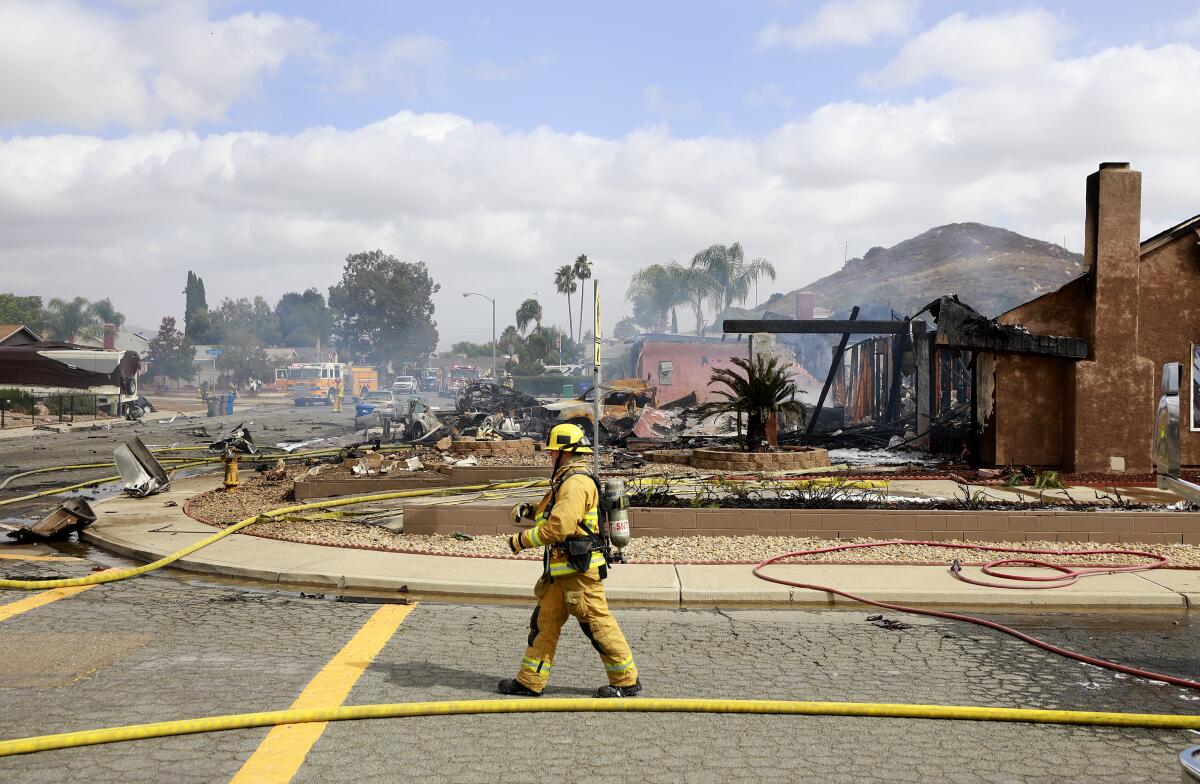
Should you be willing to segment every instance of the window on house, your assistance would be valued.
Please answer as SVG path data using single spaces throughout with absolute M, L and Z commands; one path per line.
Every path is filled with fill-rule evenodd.
M 672 361 L 659 361 L 659 385 L 671 385 L 672 381 L 673 364 Z
M 1190 431 L 1200 431 L 1200 344 L 1192 344 L 1191 395 L 1191 414 Z M 1181 398 L 1183 391 L 1181 389 Z

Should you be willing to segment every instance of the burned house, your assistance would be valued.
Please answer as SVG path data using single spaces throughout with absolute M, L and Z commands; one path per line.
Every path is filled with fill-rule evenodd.
M 659 403 L 664 404 L 694 395 L 697 402 L 703 403 L 712 399 L 715 388 L 709 385 L 714 369 L 733 369 L 732 357 L 749 357 L 750 343 L 745 340 L 714 338 L 695 336 L 647 334 L 640 336 L 635 342 L 630 356 L 635 377 L 656 388 Z M 795 362 L 795 356 L 783 345 L 777 348 L 783 354 L 782 359 L 793 364 L 792 371 L 798 390 L 808 394 L 805 400 L 812 401 L 821 384 Z
M 983 463 L 1053 466 L 1079 472 L 1150 472 L 1152 426 L 1162 365 L 1178 361 L 1191 368 L 1191 399 L 1183 405 L 1182 457 L 1184 465 L 1200 465 L 1200 404 L 1197 351 L 1200 336 L 1200 215 L 1140 242 L 1141 174 L 1126 163 L 1103 163 L 1086 181 L 1085 274 L 1057 290 L 1015 308 L 996 319 L 1002 325 L 1020 325 L 1034 333 L 1077 337 L 1087 345 L 1083 358 L 980 352 L 977 367 L 978 396 L 975 414 L 979 430 L 979 458 Z

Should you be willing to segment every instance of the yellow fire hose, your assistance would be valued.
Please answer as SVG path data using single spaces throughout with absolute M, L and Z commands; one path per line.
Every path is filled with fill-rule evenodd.
M 823 702 L 772 700 L 680 699 L 642 698 L 628 699 L 561 698 L 530 700 L 475 700 L 378 704 L 237 714 L 63 733 L 0 741 L 0 757 L 52 750 L 162 737 L 300 723 L 429 716 L 563 712 L 646 712 L 873 717 L 878 718 L 990 721 L 1164 729 L 1200 729 L 1200 717 L 1181 715 L 1096 712 L 988 707 L 879 703 Z
M 244 519 L 205 538 L 151 563 L 129 569 L 104 571 L 83 577 L 48 580 L 16 580 L 0 579 L 0 589 L 27 590 L 38 590 L 103 584 L 123 580 L 157 570 L 212 544 L 257 522 L 269 520 L 273 517 L 316 509 L 325 509 L 358 504 L 406 498 L 439 496 L 522 487 L 548 486 L 549 480 L 526 481 L 477 485 L 449 488 L 430 488 L 326 500 L 278 508 L 264 514 Z M 191 464 L 185 464 L 176 468 L 184 468 Z M 49 492 L 61 492 L 65 489 L 60 489 Z
M 334 448 L 303 452 L 239 455 L 239 462 L 253 463 L 274 461 L 281 459 L 287 461 L 332 455 L 338 453 L 341 449 Z M 0 507 L 43 497 L 85 488 L 119 480 L 120 476 L 110 476 L 13 498 L 0 500 Z M 51 472 L 97 468 L 114 467 L 115 463 L 102 463 L 76 464 L 45 467 L 24 472 L 7 477 L 0 489 L 4 488 L 12 480 L 32 475 Z M 179 458 L 164 457 L 159 462 L 171 462 L 167 468 L 173 471 L 178 469 L 222 463 L 223 457 L 219 455 L 209 457 Z M 399 449 L 384 447 L 380 453 L 390 453 Z M 155 450 L 154 454 L 163 451 L 182 448 L 167 448 L 163 450 Z
M 643 698 L 628 700 L 570 699 L 512 700 L 475 700 L 420 703 L 397 703 L 249 713 L 81 731 L 0 741 L 0 757 L 50 750 L 170 736 L 288 724 L 367 719 L 478 714 L 564 712 L 690 712 L 694 713 L 847 716 L 911 719 L 936 719 L 1200 730 L 1200 716 L 1164 714 L 1116 713 L 992 707 L 762 700 L 676 699 Z M 131 569 L 107 571 L 79 578 L 40 581 L 0 580 L 1 589 L 40 590 L 101 584 L 127 579 L 159 569 L 259 521 L 291 513 L 405 498 L 455 495 L 548 485 L 547 480 L 393 492 L 292 505 L 241 521 L 157 561 Z M 211 464 L 215 459 L 172 467 Z M 64 492 L 74 486 L 37 495 Z

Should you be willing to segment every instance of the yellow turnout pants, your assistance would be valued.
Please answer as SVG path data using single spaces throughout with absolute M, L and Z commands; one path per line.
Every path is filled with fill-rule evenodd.
M 637 681 L 638 675 L 628 643 L 607 605 L 604 588 L 596 568 L 584 573 L 571 573 L 550 578 L 542 577 L 534 588 L 539 602 L 532 614 L 527 648 L 516 680 L 538 692 L 543 690 L 549 677 L 562 626 L 569 616 L 576 618 L 581 628 L 601 657 L 611 686 L 631 686 Z

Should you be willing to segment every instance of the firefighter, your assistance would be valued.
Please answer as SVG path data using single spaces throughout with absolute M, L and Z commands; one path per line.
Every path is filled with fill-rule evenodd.
M 341 413 L 343 400 L 342 401 L 343 393 L 341 382 L 340 380 L 335 382 L 332 388 L 331 411 L 333 413 Z
M 599 483 L 589 471 L 584 457 L 594 451 L 582 429 L 574 424 L 559 424 L 550 431 L 546 448 L 555 456 L 550 490 L 536 506 L 521 504 L 513 509 L 513 520 L 534 519 L 535 527 L 510 536 L 509 545 L 514 554 L 531 547 L 544 546 L 544 572 L 533 589 L 538 601 L 531 618 L 528 646 L 516 678 L 500 681 L 499 693 L 517 696 L 539 696 L 548 681 L 561 628 L 572 615 L 599 654 L 610 682 L 596 691 L 596 697 L 628 697 L 642 690 L 631 650 L 608 606 L 602 581 L 608 570 L 599 533 Z

